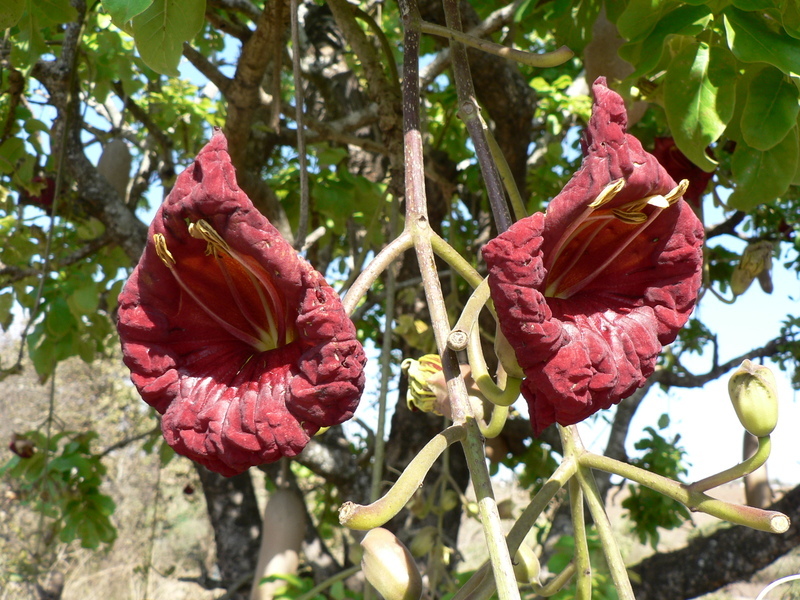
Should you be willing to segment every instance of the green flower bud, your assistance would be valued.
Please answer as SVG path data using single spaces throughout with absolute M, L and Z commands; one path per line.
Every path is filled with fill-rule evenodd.
M 407 404 L 410 410 L 418 410 L 424 412 L 433 412 L 440 414 L 436 409 L 436 394 L 431 387 L 430 380 L 432 376 L 439 374 L 442 370 L 441 358 L 436 354 L 423 355 L 419 360 L 411 359 L 405 359 L 400 366 L 408 378 Z
M 390 532 L 383 528 L 374 528 L 367 533 L 361 543 L 364 552 L 361 562 L 362 569 L 367 580 L 385 600 L 419 600 L 422 594 L 422 582 L 420 573 L 408 549 Z
M 762 273 L 767 273 L 768 278 L 772 265 L 773 243 L 764 240 L 750 243 L 746 248 L 739 263 L 733 270 L 731 278 L 731 287 L 734 295 L 738 296 L 744 293 L 749 287 L 753 280 L 757 277 L 761 278 Z
M 456 508 L 460 503 L 460 498 L 457 492 L 452 489 L 448 489 L 443 494 L 440 502 L 440 506 L 443 512 L 447 512 Z
M 517 582 L 523 584 L 539 584 L 540 563 L 536 555 L 530 547 L 523 542 L 520 546 L 514 558 L 514 571 Z
M 777 423 L 778 415 L 778 403 L 777 388 L 774 376 L 768 367 L 756 365 L 749 360 L 744 360 L 739 369 L 733 373 L 728 383 L 729 394 L 738 418 L 743 426 L 748 432 L 757 437 L 763 437 L 769 435 L 774 429 Z
M 437 527 L 433 526 L 426 526 L 421 529 L 415 534 L 410 543 L 410 549 L 412 556 L 419 558 L 429 553 L 433 548 L 437 540 L 439 532 Z

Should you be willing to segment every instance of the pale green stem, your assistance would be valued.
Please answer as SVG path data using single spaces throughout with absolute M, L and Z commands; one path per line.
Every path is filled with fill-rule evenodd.
M 557 66 L 562 64 L 573 57 L 574 53 L 565 46 L 549 53 L 535 54 L 511 48 L 433 23 L 421 21 L 420 26 L 421 32 L 456 41 L 491 54 L 529 66 L 544 68 Z
M 345 502 L 340 509 L 339 520 L 342 525 L 352 529 L 361 530 L 366 530 L 381 526 L 397 514 L 419 488 L 432 465 L 449 445 L 455 442 L 464 440 L 466 433 L 464 426 L 453 425 L 436 436 L 415 456 L 395 483 L 385 495 L 378 500 L 366 506 L 350 502 Z
M 575 600 L 591 600 L 592 584 L 592 573 L 589 553 L 587 532 L 584 514 L 584 508 L 583 493 L 579 479 L 574 478 L 569 481 L 569 492 L 571 516 L 574 533 L 574 562 L 577 574 L 576 593 Z
M 478 422 L 481 433 L 485 438 L 490 439 L 497 437 L 501 432 L 507 420 L 509 412 L 509 408 L 506 406 L 494 406 L 492 410 L 492 414 L 489 422 L 485 424 Z
M 484 445 L 475 419 L 469 419 L 466 424 L 468 434 L 463 445 L 477 500 L 479 515 L 483 528 L 498 594 L 499 600 L 519 600 L 520 596 L 511 558 L 494 497 L 488 469 L 486 465 Z
M 332 576 L 311 589 L 307 592 L 297 597 L 296 600 L 311 600 L 316 597 L 322 592 L 336 583 L 343 580 L 347 579 L 361 570 L 361 565 L 354 565 Z
M 566 457 L 553 474 L 537 493 L 523 512 L 519 517 L 506 537 L 509 552 L 514 555 L 541 514 L 558 492 L 576 473 L 578 464 L 574 457 Z M 488 564 L 484 563 L 464 586 L 468 586 L 477 591 L 469 596 L 469 600 L 488 600 L 495 589 L 493 577 L 490 572 L 488 578 L 483 575 L 488 569 Z M 555 578 L 562 582 L 550 595 L 562 587 L 574 573 L 574 564 L 572 570 L 565 579 L 560 575 Z M 451 600 L 460 600 L 467 597 L 458 595 Z M 542 587 L 550 590 L 553 581 Z M 476 581 L 483 576 L 483 581 Z
M 476 269 L 466 260 L 445 240 L 435 232 L 431 231 L 429 237 L 434 253 L 443 260 L 457 273 L 466 280 L 469 285 L 474 288 L 478 287 L 484 279 Z
M 619 475 L 648 487 L 687 506 L 690 510 L 703 512 L 735 524 L 773 533 L 783 533 L 789 528 L 790 520 L 784 513 L 735 504 L 712 498 L 701 492 L 690 491 L 687 486 L 667 478 L 608 457 L 587 453 L 580 456 L 581 465 Z
M 592 472 L 583 464 L 582 459 L 587 453 L 582 443 L 575 425 L 565 427 L 559 426 L 559 432 L 561 436 L 565 456 L 575 456 L 580 462 L 576 475 L 585 496 L 586 502 L 592 515 L 601 543 L 609 570 L 620 600 L 635 600 L 626 568 L 617 544 L 615 535 L 610 522 L 602 499 L 596 486 Z
M 480 116 L 490 151 L 498 169 L 498 173 L 508 194 L 512 210 L 514 214 L 515 220 L 520 220 L 528 216 L 521 195 L 517 186 L 510 168 L 500 147 L 489 128 L 482 117 Z
M 512 405 L 519 397 L 522 380 L 514 377 L 507 377 L 506 388 L 502 390 L 493 380 L 488 371 L 480 341 L 480 337 L 477 330 L 477 324 L 474 324 L 469 336 L 469 342 L 467 348 L 468 359 L 473 377 L 482 395 L 495 405 L 505 407 Z
M 548 597 L 552 596 L 559 592 L 570 580 L 576 574 L 576 567 L 574 561 L 572 561 L 557 575 L 546 584 L 541 586 L 534 585 L 533 588 L 534 592 L 539 596 Z
M 477 323 L 480 313 L 485 306 L 491 308 L 493 316 L 496 316 L 492 306 L 489 302 L 490 298 L 490 290 L 488 280 L 484 278 L 474 289 L 467 301 L 458 320 L 453 328 L 453 331 L 460 331 L 467 335 L 472 330 L 473 326 Z
M 359 302 L 382 272 L 405 252 L 413 246 L 413 237 L 405 230 L 396 238 L 381 250 L 356 279 L 346 293 L 342 302 L 344 309 L 348 315 L 352 314 Z
M 735 466 L 686 486 L 686 489 L 692 492 L 703 492 L 748 475 L 763 465 L 769 457 L 771 450 L 771 442 L 769 436 L 758 437 L 758 447 L 756 451 L 750 458 Z
M 380 364 L 381 374 L 381 381 L 378 399 L 378 419 L 375 436 L 375 447 L 372 466 L 372 474 L 370 500 L 374 501 L 379 497 L 382 478 L 385 452 L 385 427 L 387 398 L 390 380 L 392 376 L 391 367 L 392 334 L 395 308 L 395 288 L 396 278 L 394 269 L 388 268 L 386 272 L 386 290 L 385 317 Z M 395 238 L 399 215 L 399 204 L 396 198 L 392 202 L 390 219 L 389 234 L 391 238 Z

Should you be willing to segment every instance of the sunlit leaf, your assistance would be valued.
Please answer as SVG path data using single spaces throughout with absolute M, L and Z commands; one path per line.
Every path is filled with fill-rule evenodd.
M 763 62 L 773 65 L 785 73 L 800 73 L 800 45 L 785 36 L 781 35 L 770 29 L 761 14 L 757 12 L 744 12 L 734 8 L 730 7 L 724 11 L 724 20 L 728 43 L 731 50 L 736 57 L 743 62 Z
M 674 0 L 631 0 L 616 22 L 620 35 L 629 40 L 641 39 L 650 34 L 658 23 L 665 15 L 676 7 L 679 3 Z
M 179 76 L 177 67 L 180 61 L 183 43 L 192 39 L 200 30 L 204 21 L 205 0 L 156 0 L 142 13 L 132 19 L 132 32 L 141 58 L 149 67 L 161 74 L 172 76 Z
M 762 203 L 770 202 L 785 193 L 793 179 L 797 169 L 800 148 L 796 126 L 785 137 L 779 144 L 766 151 L 759 151 L 743 143 L 738 144 L 732 158 L 731 166 L 736 183 L 736 188 L 729 198 L 728 204 L 731 208 L 747 211 Z
M 153 2 L 153 0 L 102 0 L 103 7 L 111 17 L 114 24 L 121 28 L 127 25 L 133 18 L 146 10 Z
M 733 114 L 736 82 L 736 70 L 731 56 L 725 49 L 717 47 L 711 48 L 705 43 L 700 42 L 686 45 L 672 61 L 664 81 L 664 105 L 668 122 L 677 146 L 695 164 L 707 171 L 713 170 L 717 163 L 706 154 L 707 146 L 717 140 L 725 129 Z
M 741 129 L 745 142 L 757 150 L 768 150 L 780 142 L 795 125 L 800 107 L 798 103 L 798 90 L 778 69 L 767 67 L 754 77 L 749 87 L 747 98 L 742 116 Z
M 666 39 L 669 35 L 678 34 L 694 36 L 703 31 L 713 18 L 711 11 L 705 6 L 680 6 L 667 14 L 658 22 L 650 34 L 643 40 L 623 45 L 618 52 L 621 57 L 637 67 L 634 73 L 630 77 L 635 79 L 649 72 L 656 67 L 662 56 Z

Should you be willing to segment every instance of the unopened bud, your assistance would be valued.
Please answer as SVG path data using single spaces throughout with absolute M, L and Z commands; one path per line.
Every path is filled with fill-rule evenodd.
M 412 539 L 410 545 L 411 555 L 417 558 L 427 555 L 433 548 L 438 538 L 438 528 L 434 526 L 426 526 L 419 530 Z
M 460 503 L 460 499 L 458 493 L 452 489 L 447 489 L 444 493 L 441 498 L 440 505 L 443 512 L 447 512 L 456 508 Z
M 383 528 L 374 528 L 369 531 L 363 539 L 361 543 L 364 553 L 361 561 L 362 569 L 367 580 L 385 600 L 419 600 L 422 594 L 422 583 L 419 571 L 408 549 L 390 532 Z
M 761 274 L 766 272 L 769 280 L 769 274 L 772 264 L 773 243 L 762 240 L 748 244 L 739 263 L 734 269 L 731 278 L 731 288 L 735 296 L 743 294 L 749 287 L 754 279 L 758 276 L 761 282 Z
M 539 584 L 540 563 L 537 556 L 527 544 L 523 542 L 519 547 L 514 558 L 514 571 L 517 582 L 523 584 Z
M 777 388 L 774 376 L 769 368 L 757 365 L 745 359 L 739 369 L 731 376 L 728 386 L 730 397 L 737 415 L 742 425 L 748 432 L 757 437 L 763 437 L 769 435 L 774 429 L 777 423 L 778 415 L 778 403 Z

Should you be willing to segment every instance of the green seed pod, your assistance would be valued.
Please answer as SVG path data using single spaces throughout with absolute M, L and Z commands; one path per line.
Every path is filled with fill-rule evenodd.
M 369 531 L 362 540 L 361 545 L 364 551 L 361 563 L 362 569 L 368 582 L 372 585 L 385 600 L 419 600 L 422 594 L 422 582 L 420 573 L 408 549 L 390 532 L 383 528 L 374 528 Z
M 769 435 L 774 429 L 777 423 L 778 415 L 778 400 L 776 382 L 773 374 L 768 367 L 756 365 L 749 360 L 744 360 L 739 369 L 733 373 L 728 383 L 729 394 L 738 418 L 743 426 L 748 432 L 757 437 L 763 437 Z
M 514 570 L 517 582 L 523 584 L 539 584 L 540 563 L 536 555 L 533 551 L 524 541 L 520 546 L 514 558 Z

